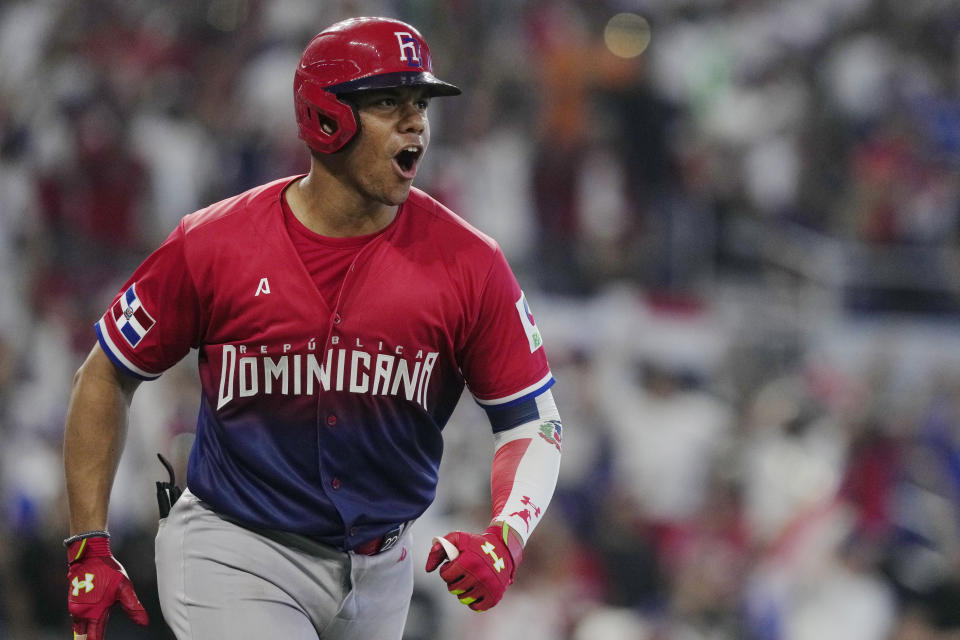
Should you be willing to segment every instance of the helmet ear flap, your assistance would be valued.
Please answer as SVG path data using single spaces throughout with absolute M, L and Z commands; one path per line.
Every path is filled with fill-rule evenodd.
M 352 106 L 340 101 L 334 94 L 316 87 L 307 97 L 307 84 L 299 86 L 295 94 L 295 108 L 300 137 L 314 150 L 321 153 L 333 153 L 344 147 L 354 136 L 359 128 Z
M 417 86 L 428 87 L 430 96 L 459 95 L 460 89 L 433 76 L 430 49 L 420 33 L 411 25 L 394 19 L 379 17 L 362 17 L 344 20 L 332 25 L 312 38 L 305 48 L 294 76 L 293 88 L 299 135 L 316 152 L 333 153 L 344 147 L 359 131 L 359 118 L 354 108 L 337 96 L 362 90 Z

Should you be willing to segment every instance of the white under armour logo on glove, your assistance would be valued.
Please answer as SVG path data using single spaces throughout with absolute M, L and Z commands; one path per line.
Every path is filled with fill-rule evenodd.
M 85 580 L 80 581 L 78 577 L 74 577 L 72 583 L 74 596 L 79 596 L 81 589 L 84 589 L 87 594 L 94 588 L 94 574 L 88 573 L 84 573 Z
M 491 556 L 494 560 L 493 567 L 499 574 L 505 566 L 504 560 L 495 553 L 495 546 L 489 541 L 481 546 L 481 550 L 486 554 Z

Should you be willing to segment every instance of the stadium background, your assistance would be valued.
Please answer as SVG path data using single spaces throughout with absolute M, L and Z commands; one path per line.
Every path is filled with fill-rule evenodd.
M 438 74 L 465 88 L 464 96 L 431 106 L 434 137 L 418 183 L 500 241 L 524 286 L 549 349 L 565 431 L 564 463 L 557 494 L 507 598 L 492 612 L 476 617 L 445 594 L 441 581 L 420 572 L 405 639 L 568 640 L 942 640 L 960 637 L 960 236 L 960 5 L 950 0 L 596 0 L 442 0 L 363 2 L 304 0 L 37 0 L 0 3 L 0 593 L 0 638 L 67 638 L 62 539 L 67 531 L 59 444 L 71 376 L 94 340 L 92 325 L 128 273 L 190 211 L 264 181 L 305 170 L 305 153 L 295 136 L 290 85 L 295 62 L 309 36 L 333 21 L 353 15 L 389 15 L 415 23 L 430 41 Z M 115 545 L 155 623 L 143 632 L 115 613 L 109 638 L 165 638 L 153 588 L 154 482 L 164 476 L 154 453 L 167 453 L 182 472 L 197 404 L 194 360 L 190 358 L 138 393 L 110 516 Z M 491 442 L 483 413 L 467 398 L 447 428 L 449 440 L 438 501 L 416 526 L 415 562 L 422 564 L 430 534 L 485 524 Z

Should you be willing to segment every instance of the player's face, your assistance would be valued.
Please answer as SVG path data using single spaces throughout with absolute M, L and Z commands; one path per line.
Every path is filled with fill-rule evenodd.
M 421 160 L 428 146 L 430 133 L 427 112 L 429 100 L 423 87 L 405 87 L 361 92 L 353 97 L 360 119 L 360 132 L 347 151 L 347 175 L 354 187 L 367 197 L 387 205 L 398 205 L 406 200 Z

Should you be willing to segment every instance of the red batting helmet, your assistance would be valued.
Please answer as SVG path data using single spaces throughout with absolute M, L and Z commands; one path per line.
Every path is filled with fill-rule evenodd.
M 406 86 L 427 86 L 431 96 L 460 95 L 460 89 L 433 76 L 430 50 L 420 33 L 413 26 L 397 20 L 375 17 L 345 19 L 333 25 L 318 34 L 310 41 L 302 55 L 294 80 L 294 99 L 299 135 L 312 149 L 324 153 L 332 153 L 342 148 L 357 133 L 358 123 L 352 106 L 339 98 L 340 94 L 360 90 Z

